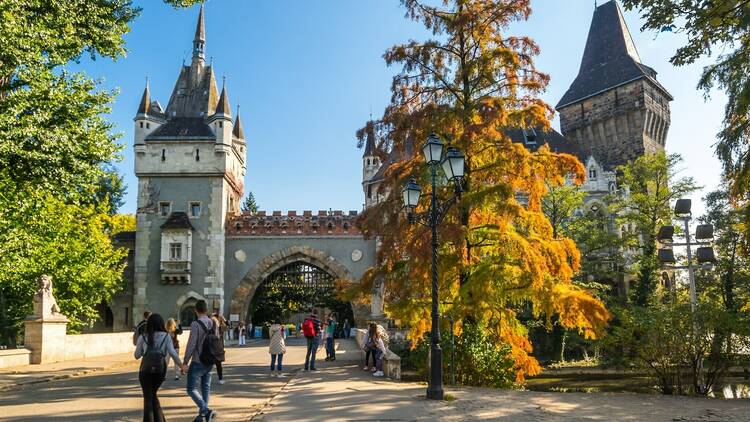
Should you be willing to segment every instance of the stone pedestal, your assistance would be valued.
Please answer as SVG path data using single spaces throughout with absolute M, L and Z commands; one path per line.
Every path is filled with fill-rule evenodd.
M 33 299 L 33 314 L 25 319 L 25 328 L 24 343 L 26 347 L 31 350 L 30 363 L 35 364 L 58 362 L 64 360 L 66 347 L 66 329 L 68 320 L 60 311 L 53 294 L 52 278 L 43 274 L 38 281 L 38 289 Z
M 35 364 L 50 363 L 64 360 L 65 354 L 66 330 L 68 319 L 61 315 L 56 315 L 43 318 L 32 316 L 25 320 L 25 347 L 31 350 L 30 363 Z

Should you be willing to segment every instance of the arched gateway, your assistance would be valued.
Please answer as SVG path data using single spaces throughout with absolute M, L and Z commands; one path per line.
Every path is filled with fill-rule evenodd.
M 274 282 L 278 280 L 269 280 L 270 276 L 278 275 L 280 271 L 285 271 L 291 274 L 298 273 L 305 278 L 299 282 L 316 283 L 313 277 L 326 276 L 324 282 L 329 284 L 336 279 L 353 280 L 353 275 L 348 269 L 337 261 L 333 256 L 309 246 L 301 246 L 297 245 L 273 253 L 260 260 L 245 276 L 234 291 L 230 304 L 230 314 L 237 315 L 242 322 L 248 320 L 247 313 L 254 295 L 262 283 Z M 330 288 L 330 285 L 316 287 L 310 284 L 309 288 Z M 306 278 L 304 272 L 308 273 Z

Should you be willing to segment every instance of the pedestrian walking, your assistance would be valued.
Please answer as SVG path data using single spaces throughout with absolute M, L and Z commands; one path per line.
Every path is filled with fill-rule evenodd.
M 164 422 L 165 418 L 157 394 L 166 376 L 169 356 L 180 366 L 180 357 L 174 348 L 163 319 L 159 314 L 151 314 L 148 318 L 145 325 L 144 334 L 138 337 L 134 355 L 136 359 L 142 359 L 139 371 L 139 382 L 142 390 L 144 403 L 143 408 L 143 422 Z
M 239 346 L 245 346 L 246 344 L 246 329 L 245 324 L 244 322 L 240 322 L 238 326 Z
M 310 315 L 305 320 L 302 325 L 302 330 L 307 342 L 307 347 L 304 368 L 305 371 L 311 370 L 316 372 L 315 363 L 316 354 L 319 346 L 321 333 L 321 323 L 317 315 L 317 310 L 313 308 Z
M 326 355 L 327 353 L 326 361 L 336 361 L 335 350 L 335 341 L 334 336 L 337 326 L 336 318 L 334 314 L 330 313 L 327 321 L 326 332 Z
M 387 352 L 387 348 L 385 344 L 384 338 L 387 338 L 380 326 L 377 326 L 374 332 L 374 339 L 376 362 L 376 371 L 372 373 L 374 377 L 383 377 L 384 373 L 382 367 L 382 361 Z
M 376 372 L 376 347 L 374 343 L 374 334 L 377 328 L 376 324 L 370 323 L 368 326 L 368 330 L 366 335 L 364 344 L 363 348 L 365 351 L 365 364 L 362 370 Z M 372 367 L 369 363 L 372 358 Z
M 269 352 L 271 356 L 271 363 L 270 368 L 271 372 L 271 376 L 283 377 L 283 369 L 282 365 L 283 357 L 286 351 L 285 340 L 286 336 L 285 327 L 281 324 L 281 320 L 277 318 L 274 324 L 270 325 L 269 332 L 270 341 L 269 348 Z
M 137 345 L 138 338 L 144 334 L 145 332 L 147 320 L 151 313 L 150 311 L 145 311 L 143 314 L 143 320 L 138 323 L 134 330 L 133 335 L 133 345 Z
M 343 337 L 347 339 L 350 337 L 351 327 L 347 317 L 347 319 L 344 320 L 343 327 Z
M 206 352 L 211 351 L 205 349 L 206 341 L 211 341 L 211 334 L 215 337 L 214 324 L 208 316 L 208 308 L 205 300 L 198 300 L 195 305 L 195 311 L 198 318 L 191 325 L 183 363 L 183 370 L 187 370 L 187 392 L 198 408 L 199 413 L 193 422 L 211 422 L 216 416 L 216 412 L 209 408 L 209 401 L 211 386 L 211 374 L 214 356 L 201 356 Z
M 212 318 L 214 322 L 215 331 L 215 335 L 220 339 L 222 349 L 224 349 L 224 336 L 227 328 L 226 321 L 221 314 L 215 313 Z M 223 373 L 223 367 L 222 362 L 218 361 L 215 363 L 218 377 L 219 378 L 218 383 L 220 386 L 225 384 Z
M 178 336 L 182 334 L 183 330 L 181 326 L 172 318 L 169 318 L 166 323 L 166 330 L 169 335 L 173 345 L 173 347 L 179 356 L 179 350 L 180 348 Z M 173 359 L 175 375 L 174 378 L 176 380 L 180 380 L 180 376 L 182 372 L 182 365 L 180 361 Z

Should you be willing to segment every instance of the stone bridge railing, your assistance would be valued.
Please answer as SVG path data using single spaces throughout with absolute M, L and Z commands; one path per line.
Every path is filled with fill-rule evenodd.
M 383 371 L 386 377 L 396 380 L 401 380 L 401 358 L 396 354 L 390 350 L 387 350 L 387 353 L 383 356 L 382 360 Z M 363 329 L 355 328 L 352 332 L 360 348 L 364 348 L 367 335 L 367 331 Z

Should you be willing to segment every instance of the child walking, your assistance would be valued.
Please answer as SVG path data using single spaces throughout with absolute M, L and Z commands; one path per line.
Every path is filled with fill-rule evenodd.
M 271 355 L 271 363 L 270 368 L 272 377 L 283 377 L 282 369 L 282 364 L 283 356 L 286 351 L 285 342 L 285 329 L 280 320 L 277 318 L 274 324 L 270 326 L 269 331 L 270 341 L 269 348 L 269 352 Z M 279 367 L 275 367 L 277 363 Z

